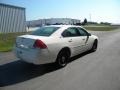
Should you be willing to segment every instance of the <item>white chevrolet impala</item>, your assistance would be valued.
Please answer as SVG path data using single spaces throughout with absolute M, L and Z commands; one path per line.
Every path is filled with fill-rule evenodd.
M 69 58 L 84 52 L 89 50 L 90 51 L 96 51 L 98 42 L 98 37 L 94 35 L 92 35 L 85 30 L 85 29 L 80 26 L 68 25 L 50 25 L 52 26 L 47 26 L 41 27 L 33 32 L 31 34 L 27 35 L 18 36 L 16 40 L 15 49 L 15 53 L 17 57 L 26 62 L 36 64 L 42 64 L 56 62 L 59 66 L 63 67 L 66 66 L 69 59 Z

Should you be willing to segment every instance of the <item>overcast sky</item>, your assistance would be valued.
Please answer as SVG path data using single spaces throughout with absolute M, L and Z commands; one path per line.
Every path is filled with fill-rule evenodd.
M 25 7 L 26 9 L 26 19 L 29 20 L 35 20 L 43 18 L 73 18 L 83 20 L 85 18 L 86 18 L 90 21 L 101 22 L 120 23 L 120 0 L 0 0 L 1 3 L 3 3 Z M 90 18 L 91 16 L 91 20 Z

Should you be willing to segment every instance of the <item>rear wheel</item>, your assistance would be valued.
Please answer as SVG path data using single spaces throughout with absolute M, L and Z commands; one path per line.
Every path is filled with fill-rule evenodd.
M 99 41 L 95 40 L 92 47 L 91 51 L 94 52 L 97 50 L 98 42 Z
M 68 51 L 61 51 L 58 55 L 57 60 L 56 60 L 59 67 L 65 67 L 67 65 L 68 61 L 68 60 L 70 56 Z

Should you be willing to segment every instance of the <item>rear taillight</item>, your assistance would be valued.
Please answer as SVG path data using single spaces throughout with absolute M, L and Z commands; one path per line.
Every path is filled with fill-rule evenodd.
M 33 46 L 35 47 L 33 48 L 39 48 L 43 49 L 47 48 L 46 44 L 40 40 L 36 40 Z

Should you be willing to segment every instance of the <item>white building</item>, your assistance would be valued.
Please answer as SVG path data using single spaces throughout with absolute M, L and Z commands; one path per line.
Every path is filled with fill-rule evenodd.
M 49 25 L 62 24 L 73 25 L 79 23 L 80 23 L 82 22 L 78 19 L 64 18 L 52 18 L 48 19 L 42 19 L 30 21 L 27 22 L 27 26 L 30 27 L 28 26 L 33 27 L 45 25 Z

